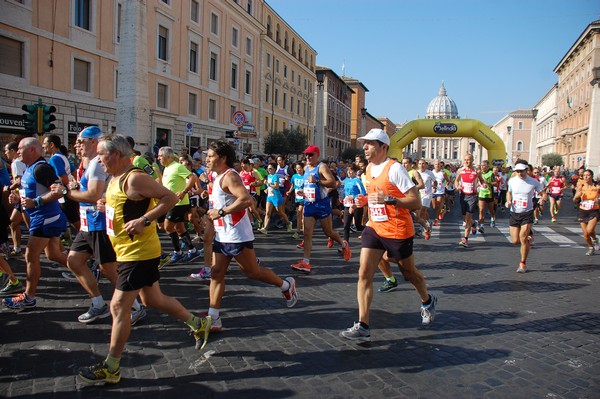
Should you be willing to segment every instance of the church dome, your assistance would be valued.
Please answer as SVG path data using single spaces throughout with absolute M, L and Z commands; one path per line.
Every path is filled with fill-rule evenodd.
M 442 81 L 442 85 L 439 91 L 439 95 L 432 100 L 429 104 L 426 112 L 425 119 L 459 119 L 457 107 L 455 103 L 451 98 L 447 96 L 446 90 L 444 85 Z

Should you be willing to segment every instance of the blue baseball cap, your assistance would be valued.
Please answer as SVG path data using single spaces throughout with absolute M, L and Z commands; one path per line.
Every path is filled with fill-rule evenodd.
M 102 135 L 102 132 L 98 126 L 89 126 L 82 130 L 79 135 L 80 138 L 97 139 L 95 140 L 99 139 Z

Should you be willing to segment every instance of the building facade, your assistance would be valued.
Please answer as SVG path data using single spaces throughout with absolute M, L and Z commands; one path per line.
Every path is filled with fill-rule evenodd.
M 495 124 L 491 128 L 505 143 L 507 153 L 506 166 L 513 166 L 518 159 L 523 159 L 531 163 L 530 152 L 531 134 L 535 111 L 531 110 L 517 110 L 508 114 Z
M 258 153 L 265 133 L 290 127 L 299 127 L 308 134 L 313 129 L 314 71 L 316 52 L 262 0 L 141 0 L 137 1 L 105 0 L 34 1 L 29 0 L 5 0 L 0 18 L 0 58 L 5 60 L 0 67 L 0 87 L 2 98 L 0 106 L 0 140 L 7 142 L 27 134 L 22 124 L 21 106 L 42 99 L 44 103 L 57 106 L 55 134 L 72 143 L 78 131 L 89 125 L 98 125 L 105 131 L 115 129 L 119 133 L 133 136 L 138 144 L 136 148 L 143 152 L 150 149 L 157 138 L 166 135 L 168 144 L 177 150 L 183 146 L 199 147 L 226 137 L 241 151 Z M 242 113 L 244 118 L 232 120 L 235 113 Z
M 368 88 L 360 81 L 351 77 L 343 76 L 342 78 L 352 90 L 351 97 L 351 114 L 350 135 L 351 147 L 360 147 L 360 143 L 357 143 L 357 138 L 365 135 L 368 130 L 367 125 L 368 114 L 366 106 L 366 93 L 369 92 Z
M 600 20 L 590 23 L 553 70 L 558 76 L 557 98 L 558 121 L 558 133 L 556 139 L 558 152 L 563 156 L 566 168 L 572 170 L 582 166 L 592 167 L 596 173 L 600 172 L 600 121 L 598 121 L 600 110 L 599 76 L 600 64 Z
M 540 166 L 544 166 L 543 159 L 544 155 L 552 153 L 557 153 L 557 105 L 556 97 L 557 91 L 556 83 L 534 107 L 535 112 L 534 122 L 532 128 L 530 149 L 531 149 L 530 161 L 533 165 Z

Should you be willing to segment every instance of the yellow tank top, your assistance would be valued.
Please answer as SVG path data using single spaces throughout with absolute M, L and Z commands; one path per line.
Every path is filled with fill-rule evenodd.
M 112 178 L 107 187 L 106 196 L 106 220 L 107 232 L 116 254 L 117 261 L 124 262 L 148 260 L 156 258 L 161 255 L 161 247 L 154 220 L 149 227 L 148 225 L 139 235 L 130 236 L 124 229 L 124 224 L 129 221 L 139 218 L 155 206 L 151 199 L 135 200 L 130 200 L 122 189 L 129 176 L 133 173 L 146 173 L 142 170 L 137 168 L 132 168 L 117 178 Z

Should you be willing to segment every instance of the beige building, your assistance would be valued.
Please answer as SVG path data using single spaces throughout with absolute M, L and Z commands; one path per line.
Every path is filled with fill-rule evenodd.
M 264 10 L 262 14 L 262 24 L 265 30 L 261 42 L 261 64 L 262 76 L 261 80 L 260 115 L 258 130 L 265 135 L 273 131 L 281 131 L 287 128 L 299 128 L 307 137 L 308 141 L 314 139 L 315 129 L 315 90 L 316 86 L 315 75 L 316 51 L 306 42 L 265 2 L 260 1 Z
M 543 156 L 550 153 L 557 153 L 557 128 L 558 124 L 557 103 L 556 99 L 557 91 L 556 83 L 535 106 L 533 112 L 536 113 L 532 128 L 530 148 L 531 149 L 530 164 L 537 166 L 543 166 L 544 164 L 542 160 Z
M 557 152 L 564 156 L 565 167 L 572 170 L 584 165 L 593 169 L 596 173 L 600 173 L 600 24 L 600 20 L 590 23 L 564 56 L 553 71 L 558 75 L 557 101 L 558 123 L 556 140 L 557 144 Z
M 368 88 L 360 81 L 351 77 L 343 76 L 342 78 L 352 90 L 351 99 L 351 115 L 350 134 L 351 146 L 354 147 L 361 146 L 356 142 L 357 137 L 364 136 L 368 130 L 367 127 L 368 112 L 366 106 L 366 93 L 369 92 Z
M 134 1 L 112 0 L 61 0 L 55 1 L 5 0 L 0 18 L 0 119 L 0 139 L 6 142 L 26 133 L 21 118 L 23 104 L 36 102 L 38 98 L 57 107 L 55 133 L 72 143 L 78 130 L 88 125 L 98 125 L 105 131 L 115 127 L 117 132 L 135 137 L 140 151 L 148 151 L 159 136 L 166 135 L 168 144 L 178 149 L 187 144 L 192 147 L 205 146 L 213 140 L 224 139 L 229 131 L 230 140 L 240 150 L 257 152 L 267 131 L 299 126 L 307 134 L 313 129 L 313 100 L 315 51 L 262 0 L 146 0 Z M 232 119 L 240 111 L 243 118 Z
M 508 114 L 490 128 L 504 141 L 506 147 L 507 157 L 505 161 L 507 166 L 513 166 L 518 159 L 523 159 L 531 163 L 530 154 L 531 133 L 534 116 L 534 110 L 517 110 Z

